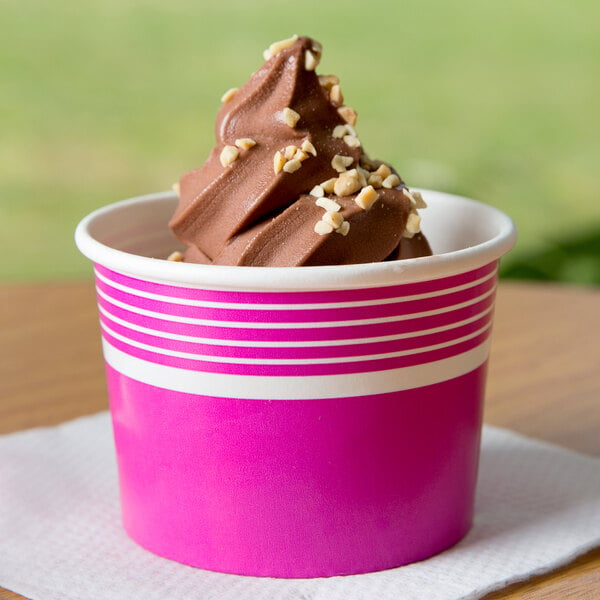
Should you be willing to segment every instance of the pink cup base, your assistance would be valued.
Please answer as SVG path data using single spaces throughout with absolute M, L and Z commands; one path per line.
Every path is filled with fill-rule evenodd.
M 203 569 L 245 575 L 297 578 L 362 573 L 396 567 L 434 555 L 460 541 L 471 525 L 479 449 L 486 364 L 462 376 L 418 389 L 367 396 L 308 400 L 254 400 L 212 397 L 172 391 L 138 382 L 106 366 L 119 469 L 124 525 L 129 535 L 140 545 L 161 556 Z

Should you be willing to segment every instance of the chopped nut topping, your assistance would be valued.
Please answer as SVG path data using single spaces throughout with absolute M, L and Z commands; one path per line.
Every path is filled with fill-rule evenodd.
M 263 56 L 265 60 L 269 60 L 273 56 L 274 56 L 283 50 L 291 46 L 298 39 L 298 35 L 294 35 L 290 38 L 274 42 L 263 52 Z
M 223 149 L 220 154 L 220 161 L 223 167 L 226 167 L 232 164 L 238 158 L 239 154 L 239 149 L 235 146 L 230 145 L 226 145 Z
M 179 182 L 175 182 L 172 186 L 172 190 L 178 195 L 176 196 L 180 196 L 180 184 Z
M 336 84 L 331 87 L 329 94 L 329 99 L 333 106 L 338 107 L 343 105 L 343 95 L 339 84 Z
M 321 220 L 316 223 L 314 227 L 314 231 L 320 235 L 324 235 L 328 234 L 332 232 L 334 228 L 329 224 Z
M 338 233 L 344 236 L 348 234 L 350 227 L 350 222 L 344 220 L 341 224 L 339 228 L 336 229 L 336 233 Z
M 340 139 L 349 133 L 348 132 L 347 125 L 337 125 L 334 129 L 331 135 L 335 138 Z
M 285 122 L 289 127 L 294 128 L 300 118 L 299 113 L 288 107 L 283 109 L 283 117 Z
M 288 173 L 292 173 L 296 171 L 301 168 L 302 165 L 300 160 L 299 160 L 295 158 L 286 162 L 283 166 L 283 171 L 287 172 Z
M 317 152 L 315 146 L 308 140 L 306 140 L 302 143 L 301 150 L 314 156 L 317 156 Z
M 335 229 L 341 226 L 344 221 L 344 219 L 341 213 L 337 211 L 335 212 L 325 212 L 321 219 L 324 222 L 330 225 Z
M 246 150 L 248 150 L 251 148 L 256 145 L 256 141 L 250 138 L 240 138 L 235 140 L 235 144 L 238 148 Z
M 359 137 L 358 136 L 355 129 L 351 124 L 347 123 L 346 122 L 346 127 L 349 134 L 354 136 L 357 137 Z
M 378 198 L 378 194 L 370 184 L 369 186 L 363 187 L 359 193 L 355 198 L 355 201 L 358 206 L 365 210 L 369 210 Z
M 369 175 L 369 172 L 359 166 L 357 169 L 359 180 L 362 188 L 368 185 L 367 179 Z
M 392 174 L 392 172 L 389 166 L 384 163 L 381 163 L 377 168 L 375 172 L 375 173 L 379 175 L 384 179 L 388 177 L 388 176 Z
M 396 187 L 400 185 L 401 181 L 398 175 L 392 173 L 392 174 L 387 177 L 383 180 L 382 185 L 385 188 L 390 189 Z
M 324 196 L 324 192 L 323 188 L 319 185 L 315 185 L 308 194 L 310 195 L 317 198 L 321 198 Z
M 287 145 L 284 151 L 284 156 L 287 160 L 291 160 L 294 157 L 297 150 L 297 147 L 293 145 Z
M 422 196 L 420 192 L 416 191 L 411 191 L 409 192 L 414 202 L 414 206 L 418 209 L 422 209 L 427 208 L 427 205 Z
M 334 186 L 334 193 L 339 196 L 342 197 L 351 195 L 361 188 L 358 172 L 354 168 L 353 170 L 340 173 L 340 175 L 337 179 Z
M 318 206 L 324 209 L 328 212 L 336 212 L 341 210 L 341 205 L 335 201 L 331 199 L 327 198 L 320 198 L 314 203 Z
M 361 146 L 360 140 L 355 136 L 351 135 L 344 135 L 343 138 L 344 142 L 349 146 L 353 148 L 357 148 Z
M 308 71 L 314 71 L 318 65 L 319 60 L 315 54 L 311 50 L 306 50 L 305 55 L 305 69 Z
M 351 165 L 353 161 L 353 158 L 349 156 L 335 155 L 331 162 L 332 167 L 338 172 L 341 173 L 345 171 L 347 167 Z
M 184 260 L 184 255 L 179 251 L 173 251 L 167 258 L 168 261 L 179 262 L 183 262 Z
M 301 162 L 307 159 L 308 158 L 308 154 L 299 148 L 297 148 L 293 158 L 301 161 Z
M 230 88 L 222 95 L 221 100 L 222 103 L 225 103 L 229 101 L 235 96 L 238 91 L 239 88 Z
M 336 181 L 337 178 L 331 178 L 331 179 L 324 181 L 319 185 L 323 188 L 324 192 L 328 194 L 332 194 L 334 190 L 334 185 Z
M 339 84 L 339 78 L 335 75 L 319 75 L 318 77 L 320 85 L 328 91 L 335 85 Z
M 371 173 L 368 178 L 367 183 L 377 189 L 382 187 L 383 180 L 382 176 L 376 173 Z
M 281 172 L 286 162 L 285 158 L 281 152 L 277 151 L 274 155 L 274 170 L 275 174 L 277 174 Z
M 408 217 L 405 229 L 405 232 L 413 235 L 420 232 L 421 217 L 415 212 L 411 212 Z
M 341 117 L 348 123 L 352 126 L 356 125 L 357 118 L 357 114 L 355 110 L 348 106 L 342 106 L 337 109 Z

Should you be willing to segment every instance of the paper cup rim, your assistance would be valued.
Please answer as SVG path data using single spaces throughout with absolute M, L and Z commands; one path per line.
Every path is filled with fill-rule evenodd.
M 392 282 L 406 283 L 436 279 L 475 269 L 500 258 L 514 246 L 517 236 L 516 228 L 512 219 L 495 207 L 462 196 L 431 190 L 421 190 L 424 195 L 436 195 L 483 210 L 497 225 L 496 234 L 483 242 L 466 248 L 425 257 L 374 263 L 292 267 L 270 267 L 207 265 L 170 261 L 138 255 L 113 248 L 97 240 L 90 231 L 93 224 L 115 211 L 155 202 L 171 201 L 177 196 L 171 191 L 152 193 L 123 200 L 106 205 L 90 213 L 80 221 L 75 230 L 75 242 L 81 253 L 93 262 L 108 268 L 140 278 L 182 285 L 214 287 L 224 289 L 340 289 L 345 287 L 388 285 Z

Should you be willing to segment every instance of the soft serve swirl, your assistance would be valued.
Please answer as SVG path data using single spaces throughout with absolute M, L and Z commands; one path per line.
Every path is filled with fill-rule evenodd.
M 420 231 L 420 217 L 417 210 L 426 206 L 419 193 L 410 191 L 395 171 L 384 162 L 371 160 L 366 154 L 356 133 L 356 112 L 344 103 L 338 78 L 332 75 L 318 76 L 315 71 L 321 56 L 321 45 L 309 37 L 294 37 L 271 45 L 265 53 L 266 62 L 243 87 L 227 91 L 216 119 L 215 130 L 217 143 L 204 165 L 183 175 L 178 186 L 179 204 L 170 222 L 171 229 L 188 247 L 183 259 L 188 262 L 227 265 L 264 266 L 298 266 L 360 263 L 409 258 L 432 254 L 427 241 Z

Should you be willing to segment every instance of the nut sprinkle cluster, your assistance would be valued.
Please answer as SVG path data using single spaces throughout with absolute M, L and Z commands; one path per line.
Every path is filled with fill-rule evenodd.
M 426 208 L 426 204 L 419 192 L 409 190 L 390 166 L 380 161 L 373 161 L 363 153 L 358 164 L 354 165 L 354 157 L 336 154 L 331 162 L 331 166 L 340 174 L 336 177 L 331 178 L 313 187 L 309 193 L 316 198 L 315 204 L 325 210 L 323 217 L 314 225 L 314 231 L 321 236 L 334 232 L 346 236 L 351 226 L 340 213 L 341 205 L 326 196 L 346 197 L 354 195 L 354 201 L 362 210 L 369 210 L 378 199 L 377 189 L 382 188 L 390 189 L 394 188 L 401 189 L 411 203 L 411 210 L 402 236 L 410 239 L 420 231 L 421 218 L 416 209 Z M 336 125 L 331 132 L 333 138 L 342 139 L 349 148 L 363 148 L 354 127 L 357 121 L 357 112 L 351 107 L 345 105 L 339 78 L 335 75 L 319 75 L 319 82 L 324 93 L 346 123 Z M 289 146 L 276 152 L 274 156 L 274 171 L 277 175 L 282 172 L 292 173 L 301 168 L 303 161 L 311 155 L 316 157 L 317 151 L 309 140 L 305 140 L 300 148 Z M 267 60 L 293 45 L 299 37 L 295 35 L 290 38 L 275 42 L 263 53 L 263 57 Z M 322 51 L 321 45 L 315 42 L 312 50 L 306 50 L 304 63 L 307 70 L 314 70 L 318 64 Z M 290 127 L 294 128 L 302 116 L 290 107 L 285 107 L 282 112 L 283 119 Z M 224 97 L 230 94 L 230 89 Z

